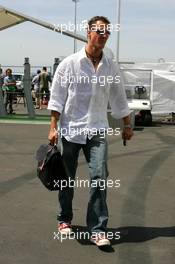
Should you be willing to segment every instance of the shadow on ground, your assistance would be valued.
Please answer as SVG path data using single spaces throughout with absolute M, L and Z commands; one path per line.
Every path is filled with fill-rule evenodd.
M 143 242 L 154 239 L 160 237 L 175 237 L 175 226 L 169 227 L 145 227 L 129 226 L 125 226 L 127 227 L 112 228 L 108 228 L 107 232 L 108 234 L 113 234 L 113 238 L 111 240 L 110 238 L 111 244 L 111 246 L 118 244 L 125 243 L 136 243 Z M 82 245 L 90 245 L 91 243 L 89 240 L 88 231 L 87 227 L 83 226 L 76 225 L 72 227 L 75 233 L 76 240 Z M 106 249 L 106 251 L 112 252 L 115 250 L 109 250 L 109 246 L 108 247 L 102 249 Z M 120 236 L 120 238 L 118 238 L 118 233 Z M 109 236 L 112 237 L 111 235 Z
M 31 180 L 32 180 L 37 177 L 36 175 L 36 171 L 33 171 L 28 173 L 15 178 L 13 178 L 11 179 L 0 183 L 0 197 L 4 196 L 5 194 L 14 190 L 22 186 L 27 182 Z

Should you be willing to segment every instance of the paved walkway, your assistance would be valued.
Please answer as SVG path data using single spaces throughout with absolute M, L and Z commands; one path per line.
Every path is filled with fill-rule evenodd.
M 36 177 L 36 170 L 35 151 L 40 144 L 47 142 L 48 125 L 36 124 L 4 124 L 0 123 L 0 206 L 1 210 L 0 225 L 0 263 L 5 264 L 75 264 L 79 263 L 88 264 L 107 264 L 171 264 L 175 263 L 175 188 L 174 166 L 175 162 L 175 126 L 151 127 L 136 131 L 133 139 L 127 146 L 123 148 L 120 137 L 113 136 L 109 137 L 109 161 L 110 179 L 114 181 L 119 178 L 121 184 L 120 188 L 114 187 L 108 189 L 109 221 L 109 230 L 114 236 L 111 249 L 100 250 L 86 239 L 79 239 L 79 234 L 86 231 L 85 221 L 86 215 L 86 207 L 88 199 L 88 188 L 76 188 L 74 203 L 74 218 L 73 222 L 76 238 L 66 240 L 62 242 L 54 235 L 58 233 L 56 227 L 57 193 L 46 191 Z M 88 175 L 87 167 L 84 159 L 81 155 L 77 175 L 79 179 L 87 179 Z M 120 232 L 120 237 L 118 241 L 116 232 Z

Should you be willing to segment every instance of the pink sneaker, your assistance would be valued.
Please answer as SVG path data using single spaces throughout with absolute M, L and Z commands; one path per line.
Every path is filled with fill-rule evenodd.
M 58 224 L 58 229 L 61 234 L 70 235 L 72 232 L 73 234 L 73 231 L 71 225 L 67 223 L 62 223 Z

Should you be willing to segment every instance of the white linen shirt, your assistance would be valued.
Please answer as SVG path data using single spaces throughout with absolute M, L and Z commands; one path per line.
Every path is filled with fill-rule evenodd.
M 119 119 L 126 116 L 130 113 L 122 80 L 117 64 L 116 64 L 103 53 L 102 58 L 96 70 L 88 57 L 86 56 L 85 47 L 78 52 L 65 58 L 58 66 L 54 76 L 51 88 L 51 94 L 48 106 L 48 109 L 56 111 L 61 114 L 59 126 L 62 134 L 68 141 L 86 145 L 87 136 L 91 138 L 94 130 L 107 129 L 109 126 L 107 116 L 107 112 L 108 102 L 109 102 L 112 110 L 111 114 L 114 118 Z M 89 133 L 80 133 L 84 129 Z M 120 78 L 120 82 L 118 83 L 119 78 Z

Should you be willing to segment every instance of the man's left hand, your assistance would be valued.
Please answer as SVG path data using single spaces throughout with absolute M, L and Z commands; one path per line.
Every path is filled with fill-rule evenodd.
M 122 139 L 126 140 L 130 140 L 132 137 L 134 133 L 133 132 L 132 128 L 130 127 L 124 127 L 122 133 Z

